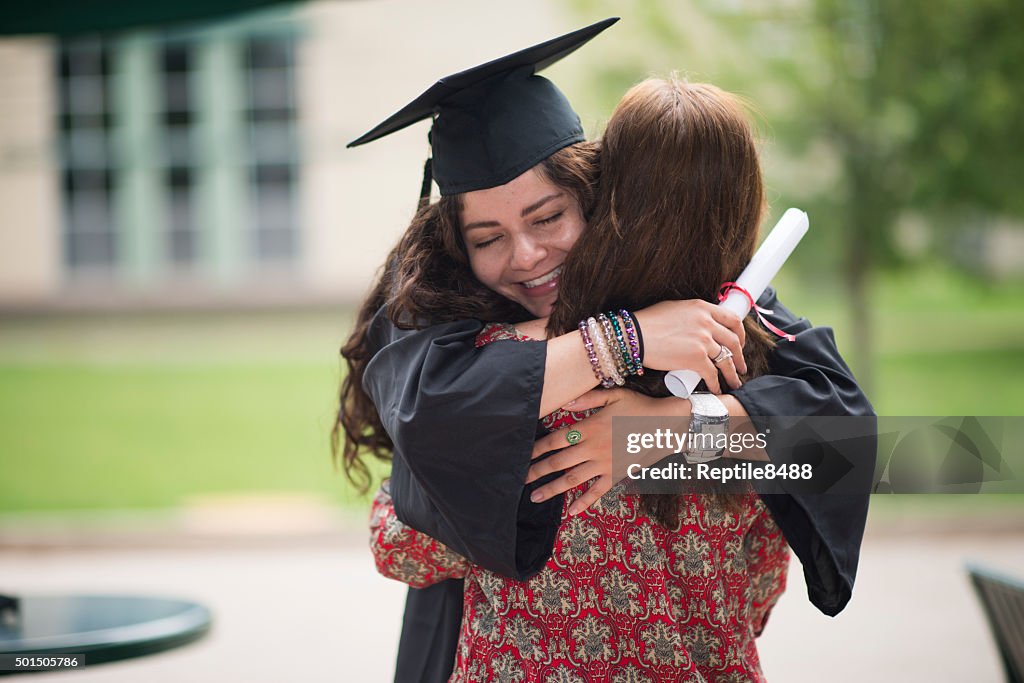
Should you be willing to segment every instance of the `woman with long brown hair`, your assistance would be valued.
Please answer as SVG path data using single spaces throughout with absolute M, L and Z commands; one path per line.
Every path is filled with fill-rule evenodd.
M 762 680 L 754 639 L 784 586 L 788 554 L 784 539 L 756 494 L 635 496 L 616 487 L 588 510 L 569 516 L 571 505 L 585 490 L 581 485 L 568 493 L 552 556 L 538 575 L 523 584 L 469 563 L 428 538 L 400 525 L 383 496 L 375 504 L 375 558 L 383 573 L 420 587 L 450 577 L 467 578 L 461 641 L 452 680 L 545 680 L 567 673 L 588 680 L 676 680 L 697 674 L 701 680 Z M 604 136 L 597 198 L 587 231 L 563 263 L 559 298 L 546 329 L 551 336 L 575 329 L 589 311 L 645 307 L 665 299 L 712 298 L 721 283 L 735 278 L 752 256 L 765 204 L 754 137 L 738 100 L 714 86 L 651 78 L 630 90 L 615 109 Z M 461 234 L 442 233 L 446 239 L 463 239 L 467 249 L 485 250 L 509 234 L 493 226 L 476 235 L 474 225 L 501 224 L 501 199 L 514 200 L 518 187 L 507 187 L 498 193 L 469 193 L 461 199 Z M 748 321 L 745 349 L 751 379 L 765 372 L 772 341 L 760 328 Z M 522 332 L 543 333 L 543 320 L 516 326 L 488 325 L 478 339 L 482 343 L 524 338 Z M 499 288 L 501 256 L 469 253 L 473 271 L 481 281 Z M 629 388 L 650 396 L 667 396 L 660 372 L 629 379 Z M 583 416 L 558 409 L 543 421 L 551 431 L 575 425 Z M 686 400 L 642 399 L 635 405 L 648 415 L 670 404 L 684 412 Z M 679 269 L 680 256 L 693 253 L 695 245 L 703 245 L 702 254 Z M 537 181 L 516 179 L 512 186 Z

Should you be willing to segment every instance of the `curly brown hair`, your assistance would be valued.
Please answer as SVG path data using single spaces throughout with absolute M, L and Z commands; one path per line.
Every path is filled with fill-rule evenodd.
M 361 386 L 366 366 L 373 354 L 367 336 L 371 322 L 379 310 L 384 308 L 389 319 L 401 329 L 413 329 L 440 323 L 471 318 L 486 322 L 519 322 L 532 317 L 525 309 L 481 284 L 472 273 L 460 226 L 461 196 L 455 195 L 421 207 L 402 237 L 390 253 L 380 277 L 359 310 L 354 329 L 341 351 L 348 370 L 340 388 L 338 416 L 330 437 L 335 461 L 340 463 L 348 479 L 363 493 L 370 487 L 371 473 L 363 457 L 367 452 L 383 462 L 392 459 L 393 443 L 384 429 L 375 405 Z M 547 180 L 569 193 L 578 203 L 585 219 L 589 216 L 595 197 L 594 191 L 598 174 L 600 147 L 597 143 L 583 142 L 566 147 L 547 158 L 536 167 Z

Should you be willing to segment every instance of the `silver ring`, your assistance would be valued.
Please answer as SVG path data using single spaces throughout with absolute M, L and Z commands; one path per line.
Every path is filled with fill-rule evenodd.
M 720 351 L 717 356 L 712 359 L 712 362 L 717 365 L 719 363 L 725 360 L 733 357 L 733 353 L 728 348 L 723 345 L 720 345 Z

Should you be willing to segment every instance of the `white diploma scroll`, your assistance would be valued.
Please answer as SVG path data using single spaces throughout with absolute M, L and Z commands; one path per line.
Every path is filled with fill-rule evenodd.
M 756 302 L 809 229 L 809 222 L 806 212 L 791 207 L 784 214 L 761 245 L 748 265 L 737 279 L 737 284 L 748 292 Z M 671 394 L 681 398 L 688 398 L 702 378 L 693 370 L 675 370 L 667 374 L 664 381 Z M 742 320 L 750 311 L 750 301 L 740 291 L 732 290 L 719 305 L 737 314 Z

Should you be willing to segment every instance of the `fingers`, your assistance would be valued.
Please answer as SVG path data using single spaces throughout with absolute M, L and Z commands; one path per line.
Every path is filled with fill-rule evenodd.
M 716 343 L 729 349 L 733 355 L 735 365 L 739 372 L 744 374 L 748 371 L 743 354 L 743 349 L 745 342 L 745 330 L 742 320 L 733 313 L 718 306 L 709 304 L 712 317 L 718 324 L 712 330 L 712 335 Z M 709 353 L 712 358 L 717 357 L 717 350 L 713 353 Z
M 611 489 L 611 479 L 607 476 L 600 476 L 584 493 L 571 504 L 568 510 L 568 516 L 574 516 L 583 512 L 600 499 L 606 493 Z
M 721 373 L 729 387 L 733 389 L 739 389 L 742 385 L 736 366 L 732 358 L 727 358 L 716 364 L 719 372 Z
M 531 502 L 539 503 L 572 489 L 601 474 L 601 465 L 592 461 L 587 461 L 571 469 L 560 477 L 536 489 L 531 495 Z
M 742 346 L 739 339 L 731 330 L 727 330 L 721 327 L 718 327 L 713 333 L 713 348 L 708 351 L 709 357 L 713 359 L 717 357 L 723 347 L 729 350 L 733 355 L 733 359 L 736 367 L 741 369 L 745 372 L 746 368 L 742 350 Z
M 711 362 L 711 358 L 707 357 L 705 362 L 700 368 L 695 370 L 701 376 L 710 392 L 716 394 L 721 394 L 721 389 L 719 379 L 718 368 Z
M 737 368 L 736 361 L 743 362 L 742 352 L 738 355 L 733 347 L 729 346 L 715 338 L 712 343 L 713 349 L 708 351 L 709 358 L 714 368 L 715 382 L 707 382 L 708 390 L 714 393 L 722 393 L 713 387 L 719 385 L 717 379 L 720 371 L 730 389 L 739 389 L 742 385 Z M 739 341 L 732 334 L 726 334 L 733 341 Z
M 635 397 L 635 393 L 625 389 L 599 389 L 588 392 L 564 407 L 568 410 L 579 412 L 593 408 L 605 407 L 620 401 L 625 401 L 624 406 L 628 403 L 627 399 Z M 540 438 L 535 443 L 531 457 L 534 460 L 551 451 L 564 449 L 571 444 L 567 441 L 567 436 L 570 430 L 559 429 Z M 570 428 L 581 432 L 584 440 L 588 437 L 601 439 L 610 438 L 611 430 L 611 422 L 599 420 L 595 414 L 590 417 L 575 424 Z M 712 375 L 717 379 L 717 369 Z
M 528 484 L 551 473 L 563 471 L 591 459 L 587 449 L 583 447 L 583 443 L 573 448 L 567 448 L 541 461 L 533 463 L 529 469 L 526 483 Z
M 563 449 L 570 445 L 566 438 L 567 430 L 561 429 L 550 433 L 542 437 L 535 442 L 531 456 L 531 460 L 535 460 L 539 457 L 551 451 Z
M 709 304 L 711 307 L 711 315 L 717 322 L 731 330 L 739 339 L 741 348 L 745 343 L 745 329 L 742 319 L 732 312 L 717 305 Z

